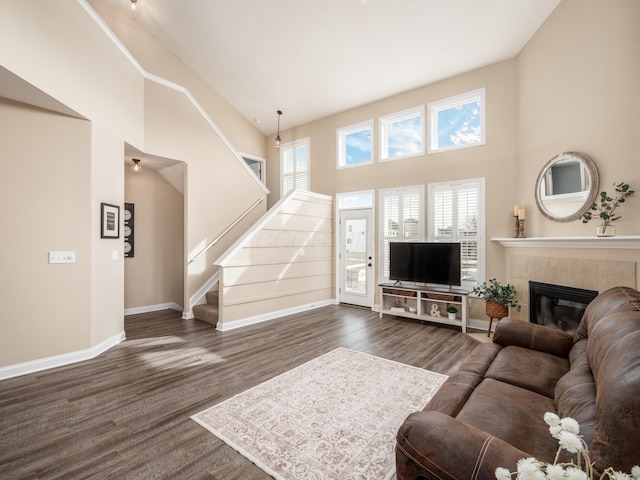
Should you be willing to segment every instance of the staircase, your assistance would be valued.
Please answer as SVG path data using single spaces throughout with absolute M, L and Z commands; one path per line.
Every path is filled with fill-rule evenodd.
M 219 293 L 217 289 L 206 293 L 206 299 L 207 303 L 193 306 L 192 310 L 193 312 L 194 318 L 211 324 L 215 326 L 217 324 L 219 313 Z

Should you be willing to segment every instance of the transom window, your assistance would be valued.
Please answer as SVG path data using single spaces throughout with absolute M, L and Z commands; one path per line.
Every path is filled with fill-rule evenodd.
M 295 189 L 300 190 L 308 190 L 310 186 L 310 140 L 308 137 L 303 139 L 298 140 L 281 145 L 280 149 L 281 171 L 281 195 L 284 196 L 290 191 Z
M 373 162 L 372 146 L 373 138 L 373 119 L 369 121 L 346 127 L 337 130 L 338 160 L 338 168 L 342 168 L 349 167 L 372 164 Z
M 424 155 L 424 124 L 423 120 L 424 114 L 424 106 L 420 106 L 411 109 L 385 116 L 380 118 L 380 160 L 387 160 L 403 158 L 420 155 Z
M 486 144 L 485 119 L 485 89 L 483 88 L 434 102 L 428 104 L 430 125 L 429 130 L 429 153 Z
M 476 285 L 479 278 L 484 278 L 484 206 L 484 179 L 475 179 L 455 182 L 428 184 L 429 206 L 428 241 L 461 242 L 461 249 L 462 271 L 461 270 L 462 285 Z

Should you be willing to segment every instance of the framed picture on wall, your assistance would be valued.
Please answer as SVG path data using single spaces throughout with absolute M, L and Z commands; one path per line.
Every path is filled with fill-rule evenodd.
M 130 258 L 134 257 L 134 203 L 124 203 L 124 254 L 125 258 Z
M 105 203 L 101 203 L 101 238 L 119 238 L 120 212 L 119 206 L 109 204 Z

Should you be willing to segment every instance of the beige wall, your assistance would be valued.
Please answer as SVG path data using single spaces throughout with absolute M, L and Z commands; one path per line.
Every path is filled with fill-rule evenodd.
M 563 0 L 518 56 L 518 194 L 512 202 L 527 205 L 527 237 L 567 236 L 594 236 L 598 220 L 583 225 L 579 220 L 566 223 L 550 221 L 535 209 L 534 185 L 539 172 L 547 161 L 557 154 L 566 151 L 578 151 L 587 154 L 595 161 L 600 177 L 600 189 L 612 193 L 612 182 L 626 181 L 640 194 L 640 115 L 640 96 L 637 91 L 640 81 L 640 2 L 629 0 L 606 2 L 595 0 Z M 506 278 L 515 284 L 525 308 L 517 317 L 528 319 L 528 279 L 600 291 L 615 284 L 640 287 L 640 250 L 617 249 L 505 248 L 505 253 L 510 265 Z M 640 235 L 640 195 L 635 194 L 618 211 L 623 217 L 614 224 L 619 235 Z
M 487 236 L 510 234 L 512 206 L 517 190 L 515 180 L 517 176 L 516 124 L 515 126 L 517 91 L 516 83 L 517 65 L 516 60 L 509 60 L 481 69 L 332 116 L 282 133 L 283 142 L 309 136 L 311 144 L 311 190 L 327 195 L 376 188 L 376 204 L 379 189 L 404 186 L 425 185 L 425 212 L 427 211 L 426 185 L 430 183 L 484 177 L 486 181 Z M 487 143 L 482 146 L 385 162 L 378 162 L 379 117 L 421 105 L 426 106 L 430 102 L 476 89 L 486 87 Z M 336 129 L 364 121 L 374 119 L 374 165 L 337 170 L 336 165 Z M 271 192 L 270 203 L 277 201 L 279 193 L 279 159 L 277 149 L 270 149 L 268 153 L 267 184 Z M 487 241 L 487 276 L 504 276 L 504 261 L 502 249 Z M 272 146 L 273 136 L 266 143 Z M 471 316 L 482 316 L 473 311 Z
M 638 90 L 640 78 L 640 3 L 636 0 L 618 0 L 612 3 L 596 0 L 563 0 L 518 56 L 518 100 L 517 133 L 519 145 L 518 195 L 511 202 L 528 206 L 527 236 L 558 236 L 595 235 L 597 220 L 584 225 L 579 221 L 564 223 L 549 221 L 535 208 L 534 185 L 539 172 L 547 161 L 557 154 L 566 151 L 577 151 L 590 155 L 599 170 L 601 190 L 612 192 L 612 182 L 626 181 L 640 193 L 640 114 L 640 97 Z M 623 218 L 614 224 L 618 234 L 640 234 L 640 195 L 635 195 L 619 211 Z
M 102 201 L 124 207 L 124 144 L 154 156 L 187 162 L 185 244 L 195 248 L 208 242 L 265 192 L 226 141 L 222 141 L 212 123 L 206 123 L 187 92 L 151 83 L 123 54 L 79 2 L 56 0 L 35 3 L 10 0 L 0 3 L 0 18 L 4 19 L 0 33 L 0 65 L 33 94 L 38 98 L 47 96 L 88 121 L 75 120 L 49 113 L 32 124 L 20 118 L 28 108 L 3 108 L 3 133 L 14 137 L 11 142 L 3 142 L 2 161 L 12 163 L 14 158 L 33 157 L 34 161 L 19 165 L 49 181 L 43 189 L 38 182 L 23 186 L 31 180 L 20 169 L 11 190 L 25 191 L 16 197 L 42 206 L 61 204 L 66 215 L 63 229 L 59 219 L 45 209 L 31 208 L 19 218 L 8 214 L 8 225 L 27 226 L 27 243 L 21 243 L 26 260 L 10 264 L 16 280 L 6 292 L 11 292 L 13 311 L 41 296 L 45 300 L 24 317 L 9 323 L 4 341 L 12 345 L 0 352 L 0 366 L 84 351 L 119 338 L 123 331 L 124 295 L 124 265 L 122 239 L 99 239 L 99 205 Z M 172 72 L 171 80 L 188 82 L 193 94 L 203 96 L 201 105 L 213 123 L 220 118 L 239 150 L 258 156 L 263 155 L 264 139 L 261 133 L 149 36 L 138 35 L 139 56 L 148 55 L 148 68 L 166 65 L 163 73 Z M 37 266 L 31 269 L 31 263 L 49 250 L 76 250 L 78 264 L 45 269 L 55 277 L 43 276 Z M 188 273 L 200 282 L 213 270 L 211 258 L 206 259 L 206 268 L 193 267 Z M 19 139 L 34 143 L 32 152 L 20 153 L 22 145 L 12 142 Z M 3 238 L 2 250 L 15 253 L 17 245 Z M 11 86 L 0 84 L 0 97 L 12 97 Z M 244 230 L 234 230 L 224 242 L 232 243 Z M 56 237 L 70 231 L 78 234 L 70 241 Z M 264 210 L 264 202 L 246 221 L 257 218 Z M 59 155 L 60 165 L 46 162 Z M 195 285 L 181 296 L 188 299 Z M 74 134 L 65 133 L 68 128 L 76 130 Z M 63 138 L 70 145 L 58 145 Z
M 37 358 L 57 355 L 86 348 L 90 345 L 92 325 L 86 320 L 91 318 L 91 277 L 93 239 L 100 236 L 99 230 L 91 230 L 92 217 L 96 208 L 89 200 L 91 193 L 91 124 L 86 121 L 68 117 L 0 99 L 0 160 L 3 172 L 0 177 L 2 232 L 0 255 L 0 308 L 3 312 L 0 322 L 0 367 L 21 363 Z M 48 251 L 75 251 L 77 263 L 53 265 L 48 263 Z
M 156 171 L 144 168 L 137 172 L 127 168 L 125 174 L 125 202 L 134 203 L 134 257 L 125 259 L 125 276 L 124 303 L 125 309 L 171 303 L 182 305 L 183 299 L 184 235 L 184 197 L 174 188 Z
M 528 213 L 526 227 L 527 236 L 594 235 L 597 223 L 583 224 L 579 221 L 564 223 L 550 221 L 536 211 L 533 185 L 542 166 L 559 152 L 575 150 L 591 155 L 598 167 L 602 188 L 610 191 L 613 181 L 627 181 L 640 192 L 640 171 L 638 161 L 640 142 L 640 97 L 637 93 L 640 77 L 640 2 L 629 0 L 610 3 L 593 0 L 563 0 L 519 55 L 515 58 L 285 131 L 281 135 L 284 142 L 309 136 L 311 140 L 311 190 L 330 195 L 341 192 L 419 184 L 477 177 L 486 177 L 486 229 L 487 277 L 509 278 L 506 249 L 489 238 L 513 236 L 513 204 L 525 205 Z M 336 128 L 374 119 L 374 152 L 377 157 L 378 120 L 380 116 L 481 87 L 486 87 L 487 115 L 487 145 L 477 147 L 348 169 L 336 170 Z M 619 234 L 640 234 L 640 197 L 632 197 L 620 212 L 624 217 L 615 224 Z M 279 162 L 277 149 L 268 149 L 268 186 L 272 192 L 269 204 L 275 203 L 279 195 Z M 484 316 L 482 305 L 474 305 L 471 316 Z M 617 254 L 599 249 L 595 254 L 602 258 Z M 560 257 L 567 254 L 561 251 L 552 253 Z

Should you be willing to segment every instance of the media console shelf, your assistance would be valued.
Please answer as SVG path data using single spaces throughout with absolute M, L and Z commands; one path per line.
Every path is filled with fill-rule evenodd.
M 468 311 L 468 292 L 460 290 L 450 290 L 445 288 L 397 285 L 390 283 L 379 284 L 380 292 L 380 318 L 385 314 L 392 315 L 457 326 L 461 327 L 462 332 L 466 334 Z M 455 319 L 449 319 L 446 309 L 450 305 L 455 307 L 458 311 Z M 439 312 L 440 316 L 434 315 L 435 311 Z

